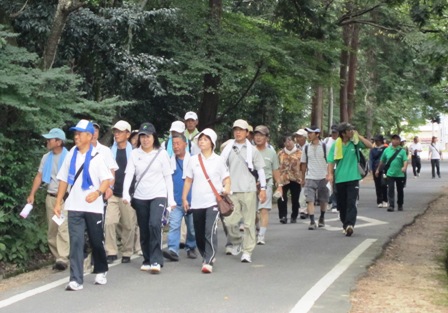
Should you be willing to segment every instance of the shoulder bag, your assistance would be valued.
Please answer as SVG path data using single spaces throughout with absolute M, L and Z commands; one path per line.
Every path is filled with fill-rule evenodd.
M 358 169 L 361 176 L 363 178 L 367 175 L 369 171 L 369 167 L 368 163 L 365 158 L 362 152 L 359 150 L 358 145 L 354 144 L 355 148 L 355 152 L 357 157 L 358 163 Z
M 228 195 L 223 195 L 221 196 L 217 191 L 210 179 L 207 173 L 204 165 L 202 159 L 201 154 L 199 154 L 198 157 L 201 167 L 206 179 L 210 185 L 216 198 L 220 215 L 225 217 L 229 216 L 233 213 L 234 209 L 234 205 L 232 201 Z
M 393 161 L 397 156 L 401 150 L 401 148 L 399 149 L 397 149 L 388 161 L 384 167 L 382 171 L 383 172 L 381 182 L 382 185 L 387 185 L 387 172 L 390 166 Z
M 145 174 L 146 174 L 149 169 L 159 154 L 162 150 L 163 149 L 159 148 L 157 153 L 153 159 L 151 161 L 145 170 L 142 174 L 139 180 L 137 182 L 134 176 L 134 178 L 133 183 L 135 180 L 135 182 L 134 186 L 131 186 L 130 189 L 131 190 L 130 193 L 131 198 L 135 197 L 134 196 L 135 190 L 136 192 L 137 187 Z

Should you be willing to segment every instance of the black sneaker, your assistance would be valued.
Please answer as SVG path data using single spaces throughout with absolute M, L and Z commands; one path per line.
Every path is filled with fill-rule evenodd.
M 390 207 L 386 210 L 389 212 L 394 212 L 394 207 Z
M 403 206 L 398 206 L 398 211 L 403 211 Z
M 310 223 L 309 228 L 308 226 L 308 230 L 315 230 L 317 227 L 315 223 Z
M 300 215 L 300 219 L 307 219 L 308 218 L 308 214 L 306 213 L 301 212 Z
M 280 217 L 280 223 L 285 224 L 287 223 L 287 218 L 286 217 L 282 217 L 281 219 Z
M 322 228 L 320 227 L 325 227 L 325 222 L 323 217 L 319 217 L 318 226 L 318 227 Z
M 162 252 L 163 256 L 168 259 L 172 261 L 179 261 L 179 257 L 174 251 L 167 249 L 163 249 Z
M 354 230 L 352 225 L 348 225 L 345 230 L 345 234 L 348 238 L 349 237 L 353 234 Z
M 113 262 L 117 260 L 117 255 L 108 255 L 107 258 L 107 263 L 110 264 L 115 263 Z
M 297 223 L 297 218 L 291 218 L 290 221 L 290 223 Z
M 122 263 L 130 263 L 131 262 L 131 258 L 129 257 L 123 256 L 121 262 Z
M 54 265 L 53 266 L 53 270 L 63 271 L 67 269 L 67 267 L 68 267 L 66 263 L 62 261 L 56 261 Z
M 187 251 L 187 257 L 191 259 L 196 259 L 197 257 L 197 255 L 195 249 L 191 249 Z

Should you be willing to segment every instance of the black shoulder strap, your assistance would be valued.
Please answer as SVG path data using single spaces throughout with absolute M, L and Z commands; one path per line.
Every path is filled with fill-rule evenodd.
M 390 159 L 389 159 L 384 168 L 387 171 L 393 161 L 397 156 L 401 150 L 401 148 L 397 149 Z

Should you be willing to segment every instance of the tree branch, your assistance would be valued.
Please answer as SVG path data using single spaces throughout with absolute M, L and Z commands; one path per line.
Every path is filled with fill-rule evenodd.
M 26 0 L 25 4 L 22 7 L 18 12 L 10 14 L 11 19 L 12 18 L 16 18 L 17 17 L 23 12 L 27 5 L 28 1 L 29 0 Z
M 351 23 L 351 20 L 356 17 L 358 17 L 370 12 L 383 5 L 383 3 L 381 3 L 369 8 L 367 8 L 360 11 L 356 12 L 352 14 L 351 12 L 348 13 L 343 15 L 336 23 L 338 25 L 344 25 L 341 23 L 349 24 L 347 23 Z
M 397 29 L 388 27 L 378 24 L 373 21 L 367 20 L 357 19 L 353 19 L 342 23 L 341 26 L 349 24 L 363 24 L 372 26 L 378 28 L 390 31 L 394 31 L 399 32 L 400 30 L 401 29 Z
M 255 83 L 260 76 L 261 72 L 261 70 L 264 64 L 263 61 L 262 61 L 257 64 L 257 69 L 255 74 L 251 81 L 246 89 L 237 101 L 226 110 L 218 117 L 213 121 L 210 122 L 203 126 L 205 128 L 211 125 L 221 122 L 221 121 L 225 118 L 223 117 L 236 108 L 247 95 L 252 88 Z

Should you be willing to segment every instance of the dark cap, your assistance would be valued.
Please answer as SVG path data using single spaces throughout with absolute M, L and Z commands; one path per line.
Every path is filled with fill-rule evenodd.
M 258 133 L 257 132 L 262 134 L 266 136 L 269 136 L 269 131 L 268 127 L 267 127 L 263 125 L 259 125 L 255 127 L 254 133 Z
M 336 132 L 337 134 L 338 130 L 338 126 L 336 125 L 332 125 L 331 127 L 331 131 L 332 133 Z
M 142 124 L 141 125 L 138 132 L 139 136 L 141 134 L 150 135 L 154 134 L 156 132 L 155 128 L 153 124 L 148 122 L 146 122 Z
M 393 134 L 391 137 L 391 139 L 397 139 L 401 140 L 401 137 L 397 134 Z
M 304 129 L 309 133 L 320 133 L 320 129 L 316 126 L 311 126 Z
M 354 126 L 347 122 L 343 122 L 337 125 L 339 126 L 337 128 L 339 132 L 350 131 L 350 130 L 354 130 Z
M 384 137 L 382 135 L 378 134 L 379 135 L 374 136 L 373 140 L 375 141 L 379 141 L 383 142 L 384 141 Z
M 93 126 L 97 128 L 98 130 L 101 129 L 100 125 L 95 121 L 91 120 L 90 122 L 91 122 Z

